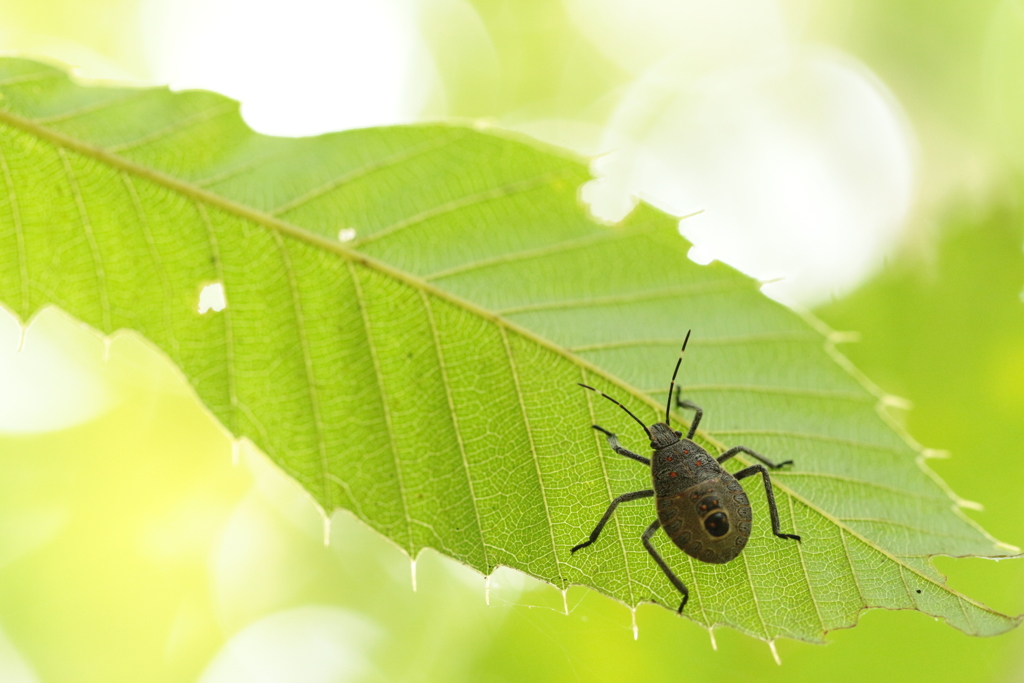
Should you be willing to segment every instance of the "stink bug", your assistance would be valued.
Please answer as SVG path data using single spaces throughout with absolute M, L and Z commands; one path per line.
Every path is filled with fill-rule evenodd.
M 622 404 L 592 387 L 580 384 L 619 406 L 643 428 L 649 439 L 653 453 L 650 459 L 622 447 L 615 434 L 597 425 L 591 426 L 606 435 L 609 445 L 617 453 L 651 467 L 653 488 L 624 494 L 614 499 L 588 539 L 572 548 L 573 553 L 594 543 L 620 503 L 652 497 L 656 500 L 657 519 L 643 532 L 641 539 L 645 548 L 683 597 L 678 612 L 682 612 L 688 600 L 688 590 L 651 544 L 651 538 L 662 526 L 674 544 L 696 560 L 719 564 L 729 562 L 741 553 L 749 538 L 752 526 L 752 510 L 748 499 L 738 480 L 757 474 L 762 475 L 770 513 L 773 533 L 779 538 L 800 541 L 799 535 L 782 533 L 770 477 L 765 467 L 776 469 L 793 462 L 785 461 L 777 464 L 743 445 L 730 448 L 715 459 L 692 440 L 704 411 L 692 402 L 680 399 L 680 388 L 676 389 L 675 382 L 690 334 L 688 331 L 671 379 L 665 420 L 648 427 Z M 686 437 L 670 427 L 669 415 L 673 400 L 674 389 L 676 407 L 694 410 L 695 414 Z M 732 475 L 720 465 L 742 451 L 762 463 L 750 466 Z

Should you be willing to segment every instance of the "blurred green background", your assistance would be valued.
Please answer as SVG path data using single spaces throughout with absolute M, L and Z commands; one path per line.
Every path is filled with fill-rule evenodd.
M 605 197 L 638 192 L 671 210 L 743 208 L 729 220 L 682 228 L 707 258 L 722 258 L 760 277 L 783 276 L 798 284 L 772 294 L 813 311 L 835 329 L 858 332 L 859 340 L 840 347 L 876 384 L 913 404 L 895 413 L 920 443 L 952 454 L 928 463 L 961 496 L 985 505 L 967 513 L 1002 541 L 1024 545 L 1024 205 L 1024 5 L 1020 2 L 722 2 L 714 10 L 692 2 L 585 0 L 386 0 L 368 9 L 355 3 L 132 0 L 6 0 L 0 7 L 0 49 L 70 63 L 89 77 L 216 88 L 243 100 L 243 113 L 259 129 L 288 134 L 437 118 L 486 119 L 598 157 L 594 168 L 607 179 L 583 193 L 599 214 L 624 209 Z M 167 362 L 131 334 L 106 343 L 52 310 L 31 325 L 19 354 L 20 328 L 4 313 L 0 326 L 0 682 L 233 681 L 327 681 L 922 680 L 1024 681 L 1024 630 L 991 639 L 971 638 L 919 613 L 870 611 L 856 628 L 832 633 L 826 647 L 782 640 L 778 667 L 765 644 L 727 630 L 713 634 L 652 605 L 638 609 L 639 640 L 633 641 L 630 610 L 579 587 L 562 594 L 516 572 L 501 570 L 489 580 L 428 550 L 415 563 L 344 513 L 334 515 L 326 547 L 323 520 L 299 490 L 246 446 L 235 447 Z M 953 586 L 1005 613 L 1024 613 L 1024 563 L 937 558 Z M 787 248 L 760 261 L 730 247 L 760 240 Z M 777 175 L 794 178 L 791 190 L 752 196 Z M 714 113 L 744 133 L 723 144 Z M 749 103 L 762 118 L 732 120 L 736 107 Z M 741 98 L 783 88 L 785 102 Z M 706 183 L 693 159 L 716 168 Z M 814 163 L 786 165 L 802 154 Z

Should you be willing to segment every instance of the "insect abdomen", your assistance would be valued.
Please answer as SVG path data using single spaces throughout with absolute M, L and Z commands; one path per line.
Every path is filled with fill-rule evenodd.
M 657 498 L 657 509 L 659 520 L 667 534 L 678 547 L 695 559 L 710 563 L 725 563 L 735 558 L 745 548 L 751 529 L 752 512 L 749 501 L 738 482 L 728 475 L 699 483 L 677 494 Z

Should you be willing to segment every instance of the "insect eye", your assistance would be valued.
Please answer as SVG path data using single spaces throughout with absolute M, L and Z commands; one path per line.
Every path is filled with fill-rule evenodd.
M 675 431 L 674 434 L 678 437 L 682 437 L 682 433 L 678 431 Z

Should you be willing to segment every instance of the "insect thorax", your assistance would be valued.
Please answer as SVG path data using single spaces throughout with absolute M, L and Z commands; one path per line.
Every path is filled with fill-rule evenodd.
M 682 439 L 671 446 L 655 450 L 652 455 L 652 478 L 655 492 L 657 496 L 673 495 L 684 490 L 701 481 L 719 476 L 722 471 L 717 462 L 702 448 L 688 439 Z

